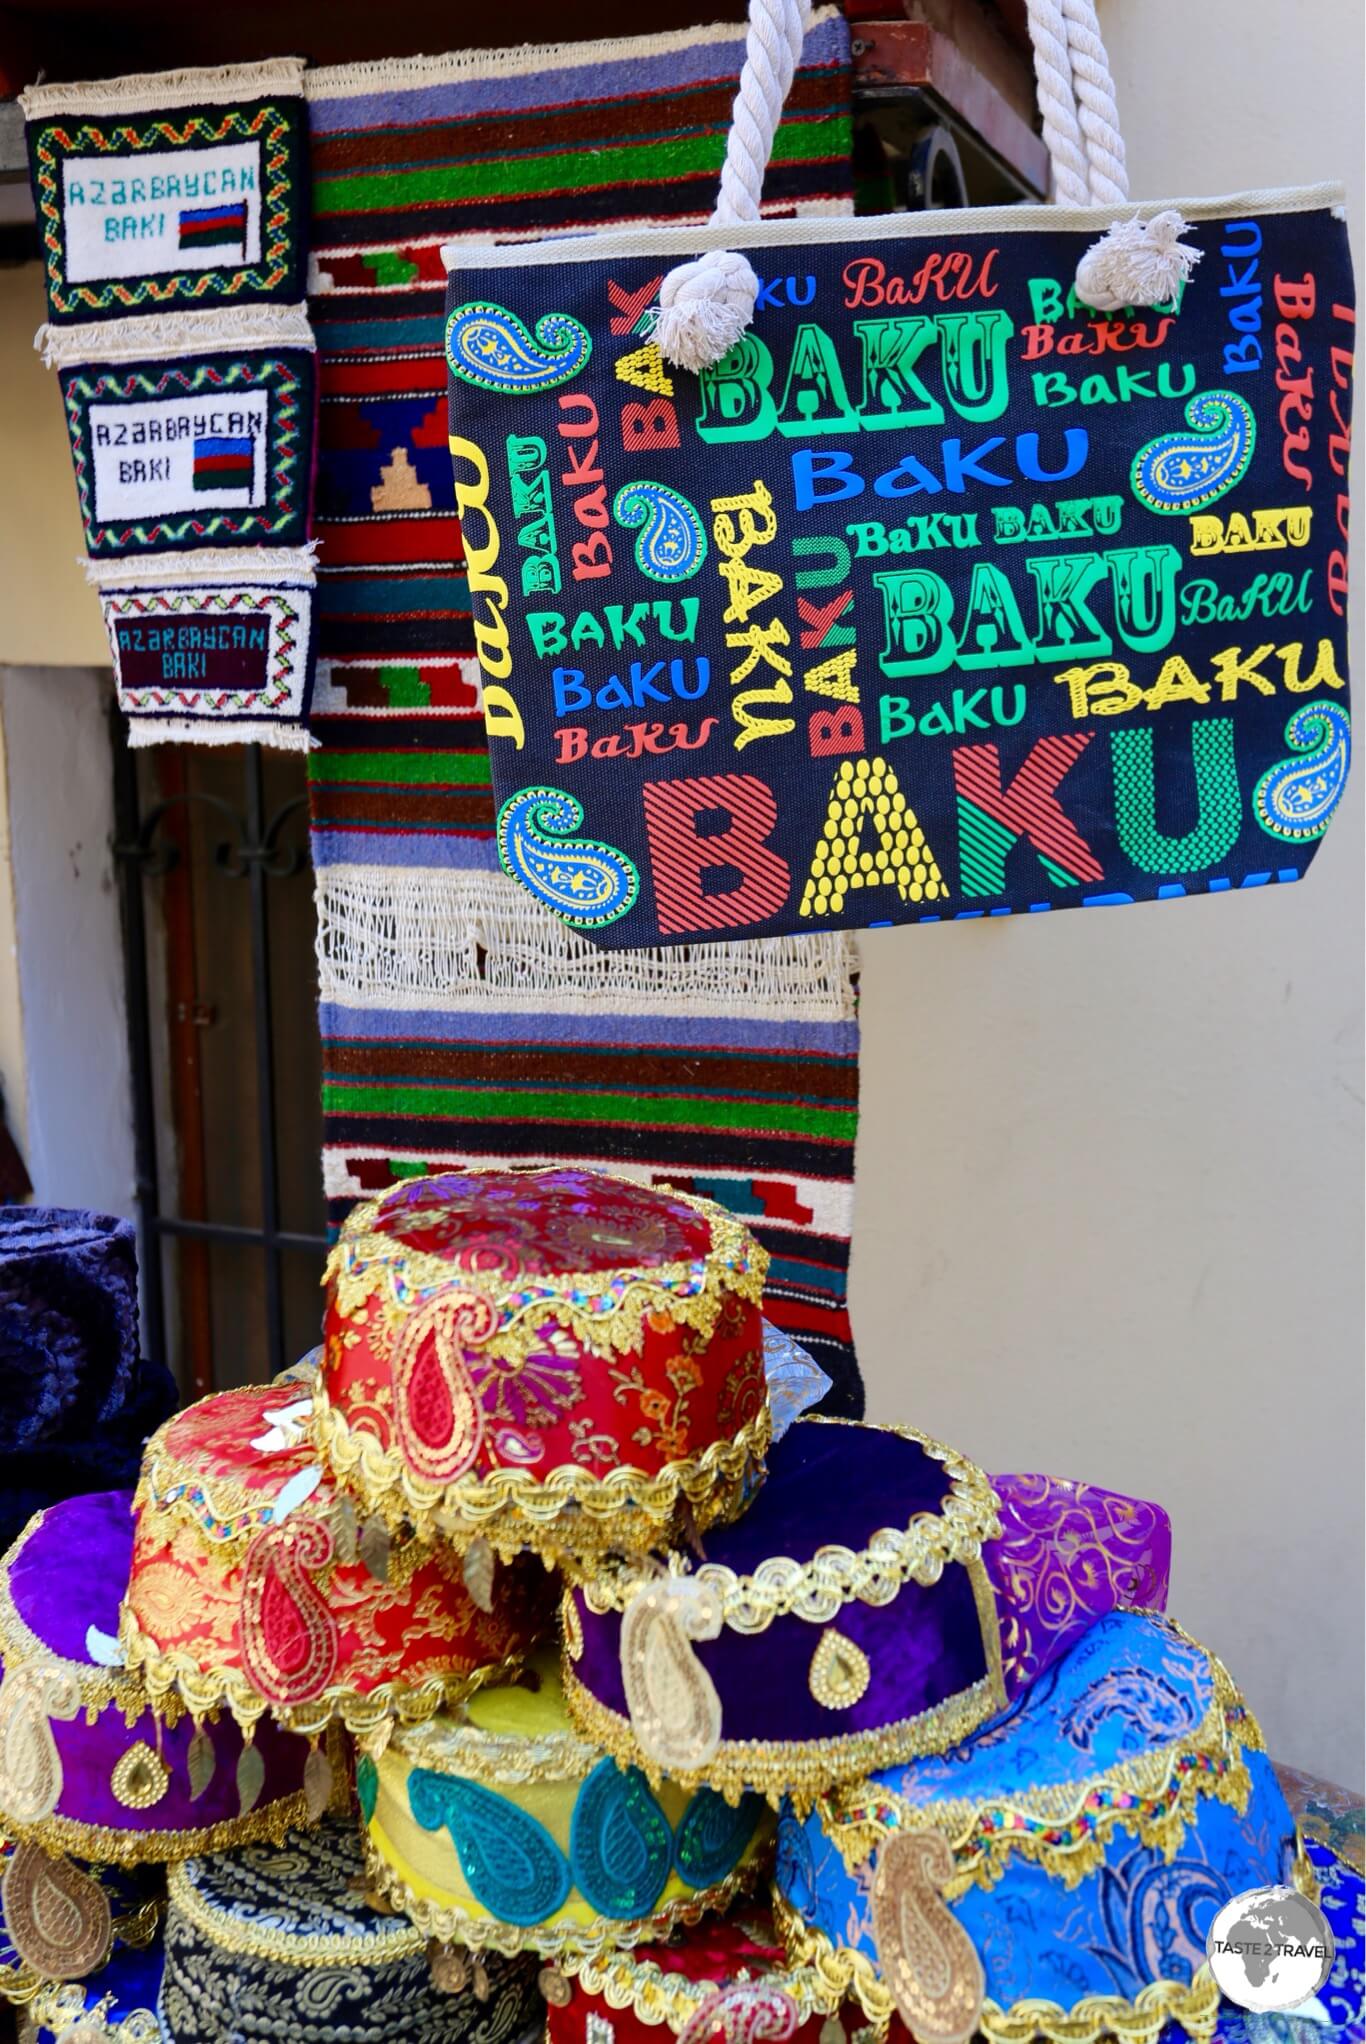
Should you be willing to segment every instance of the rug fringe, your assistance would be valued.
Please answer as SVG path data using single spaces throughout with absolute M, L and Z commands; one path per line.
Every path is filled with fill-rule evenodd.
M 461 1005 L 509 1012 L 590 1011 L 838 1022 L 854 1020 L 856 955 L 851 939 L 839 932 L 609 952 L 597 948 L 501 872 L 338 865 L 318 868 L 315 885 L 320 999 L 396 1010 Z
M 58 327 L 45 323 L 35 334 L 35 345 L 47 367 L 60 369 L 76 364 L 148 359 L 248 348 L 293 348 L 314 351 L 316 346 L 305 305 L 266 305 L 201 308 Z
M 30 87 L 18 96 L 26 121 L 61 114 L 91 116 L 162 110 L 173 106 L 241 102 L 283 94 L 298 96 L 303 92 L 305 59 L 279 58 L 244 64 L 181 69 L 162 73 L 142 73 L 111 80 L 42 84 Z

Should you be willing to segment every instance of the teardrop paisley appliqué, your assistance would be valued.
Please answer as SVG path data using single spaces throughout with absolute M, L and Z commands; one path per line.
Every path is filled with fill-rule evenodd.
M 695 575 L 707 556 L 707 541 L 702 519 L 690 501 L 678 491 L 653 481 L 638 481 L 623 486 L 615 495 L 611 512 L 618 523 L 638 532 L 632 547 L 636 565 L 648 577 L 664 583 L 678 583 Z
M 502 1921 L 525 1927 L 544 1922 L 562 1907 L 572 1888 L 570 1865 L 553 1837 L 539 1822 L 505 1798 L 477 1784 L 418 1769 L 408 1777 L 408 1800 L 414 1820 L 426 1830 L 448 1829 L 467 1883 L 479 1902 Z
M 36 1824 L 52 1814 L 61 1798 L 64 1771 L 50 1720 L 71 1721 L 80 1707 L 79 1688 L 74 1674 L 55 1665 L 38 1663 L 11 1669 L 0 1688 L 0 1809 L 16 1824 Z
M 783 2044 L 794 2035 L 799 2023 L 799 2012 L 793 2000 L 781 1989 L 759 1980 L 729 1984 L 700 2005 L 679 2035 L 678 2044 L 703 2044 L 719 2035 L 724 2044 Z
M 243 1567 L 241 1632 L 243 1664 L 251 1681 L 268 1703 L 286 1707 L 310 1701 L 321 1695 L 335 1675 L 339 1653 L 338 1627 L 313 1578 L 333 1561 L 335 1549 L 332 1531 L 327 1521 L 293 1517 L 283 1525 L 258 1535 L 247 1551 Z
M 762 1798 L 751 1792 L 744 1793 L 737 1806 L 731 1806 L 717 1791 L 704 1787 L 696 1792 L 684 1810 L 675 1838 L 674 1859 L 678 1874 L 697 1890 L 720 1883 L 734 1870 L 753 1836 L 764 1807 Z
M 21 1959 L 47 1980 L 80 1980 L 103 1964 L 113 1939 L 110 1901 L 97 1881 L 64 1857 L 53 1859 L 37 1844 L 23 1843 L 13 1852 L 0 1887 L 0 1900 L 9 1937 Z
M 592 351 L 589 332 L 569 315 L 548 312 L 536 321 L 534 337 L 515 313 L 489 302 L 473 302 L 454 308 L 446 323 L 446 359 L 452 375 L 482 391 L 506 395 L 548 391 L 572 379 L 586 364 Z
M 1147 442 L 1134 457 L 1129 478 L 1135 495 L 1149 509 L 1160 514 L 1179 515 L 1197 511 L 1221 498 L 1242 479 L 1251 461 L 1256 441 L 1256 418 L 1246 401 L 1230 391 L 1220 390 L 1194 395 L 1183 412 L 1190 432 L 1168 432 Z
M 601 1761 L 583 1783 L 575 1803 L 570 1827 L 570 1864 L 576 1886 L 599 1914 L 619 1921 L 648 1916 L 667 1883 L 672 1855 L 672 1829 L 638 1769 L 620 1770 L 610 1757 Z
M 811 1661 L 808 1673 L 808 1686 L 814 1699 L 829 1710 L 849 1709 L 863 1697 L 871 1679 L 871 1665 L 865 1653 L 834 1626 L 829 1626 L 823 1633 Z
M 1350 717 L 1336 702 L 1318 702 L 1297 708 L 1285 725 L 1285 740 L 1301 756 L 1280 761 L 1258 780 L 1253 795 L 1253 809 L 1260 827 L 1272 837 L 1287 841 L 1317 840 L 1326 829 L 1346 787 L 1351 753 Z
M 638 1592 L 622 1619 L 620 1646 L 622 1677 L 632 1726 L 643 1750 L 666 1772 L 701 1768 L 714 1756 L 721 1739 L 722 1705 L 713 1681 L 693 1651 L 692 1641 L 718 1637 L 723 1622 L 719 1600 L 702 1586 L 686 1580 L 670 1579 Z
M 947 1841 L 939 1831 L 900 1832 L 883 1841 L 872 1892 L 872 1925 L 882 1971 L 899 2010 L 919 2044 L 966 2044 L 978 2027 L 985 1990 L 982 1962 L 967 1932 L 948 1909 L 941 1891 L 953 1872 L 953 1857 Z
M 639 898 L 640 880 L 635 864 L 617 848 L 599 841 L 573 837 L 585 821 L 581 803 L 562 790 L 542 787 L 522 790 L 506 802 L 499 813 L 497 829 L 498 855 L 505 871 L 571 925 L 582 928 L 603 926 L 628 912 Z
M 449 1484 L 468 1470 L 477 1457 L 484 1431 L 483 1413 L 462 1350 L 484 1343 L 496 1328 L 497 1316 L 491 1300 L 484 1294 L 451 1288 L 441 1291 L 409 1317 L 396 1344 L 392 1360 L 395 1430 L 400 1447 L 412 1475 L 433 1483 Z

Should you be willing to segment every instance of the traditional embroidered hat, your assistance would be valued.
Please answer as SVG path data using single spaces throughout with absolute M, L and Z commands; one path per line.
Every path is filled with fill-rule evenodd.
M 316 1394 L 319 1437 L 336 1474 L 393 1524 L 404 1518 L 461 1545 L 482 1536 L 503 1552 L 534 1546 L 551 1558 L 665 1544 L 685 1503 L 699 1526 L 733 1514 L 769 1440 L 770 1418 L 761 1359 L 759 1300 L 768 1257 L 743 1225 L 710 1201 L 654 1190 L 607 1174 L 566 1168 L 456 1172 L 402 1183 L 351 1211 L 329 1262 L 325 1354 Z
M 226 1715 L 197 1725 L 174 1697 L 154 1709 L 142 1679 L 119 1664 L 116 1640 L 119 1602 L 128 1580 L 132 1541 L 131 1493 L 124 1491 L 73 1498 L 36 1517 L 0 1563 L 0 1828 L 7 1836 L 99 1862 L 160 1862 L 260 1836 L 277 1836 L 305 1817 L 306 1742 L 265 1721 L 249 1747 Z M 82 1889 L 76 1867 L 65 1861 L 73 1905 L 98 1913 L 103 1901 L 93 1883 Z
M 105 1912 L 72 1907 L 63 1870 L 38 1845 L 0 1841 L 0 1999 L 21 2005 L 30 2003 L 44 1987 L 61 1980 L 83 1978 L 106 1965 L 117 1946 L 143 1950 L 159 1935 L 165 1884 L 160 1866 L 119 1867 L 67 1861 L 82 1881 L 93 1881 L 106 1900 Z
M 136 1529 L 120 1639 L 128 1664 L 139 1670 L 154 1697 L 176 1694 L 198 1714 L 223 1705 L 246 1727 L 268 1710 L 295 1729 L 315 1734 L 335 1718 L 360 1731 L 392 1714 L 416 1719 L 515 1669 L 538 1629 L 554 1618 L 544 1568 L 532 1558 L 495 1569 L 491 1554 L 476 1598 L 451 1555 L 413 1542 L 392 1545 L 381 1523 L 359 1530 L 350 1500 L 339 1494 L 295 1423 L 310 1409 L 269 1386 L 217 1393 L 177 1415 L 149 1441 L 135 1501 Z
M 804 1807 L 831 1783 L 958 1741 L 1003 1705 L 995 1608 L 980 1553 L 997 1528 L 994 1494 L 985 1474 L 964 1458 L 909 1429 L 809 1418 L 798 1421 L 770 1455 L 768 1480 L 744 1520 L 709 1536 L 703 1565 L 675 1553 L 664 1577 L 630 1565 L 608 1567 L 565 1595 L 565 1700 L 576 1729 L 621 1761 L 690 1786 L 712 1785 L 733 1800 L 744 1789 L 759 1789 L 776 1804 L 788 1792 Z
M 566 1696 L 573 1722 L 619 1758 L 733 1793 L 750 1786 L 805 1807 L 825 1786 L 958 1742 L 1057 1658 L 1099 1613 L 1124 1603 L 1166 1601 L 1170 1527 L 1160 1507 L 1066 1480 L 1030 1475 L 990 1479 L 966 1459 L 911 1430 L 817 1418 L 798 1422 L 771 1452 L 765 1489 L 742 1523 L 711 1535 L 701 1567 L 676 1553 L 664 1581 L 629 1565 L 604 1569 L 565 1599 Z
M 788 2044 L 820 2044 L 830 2017 L 839 2010 L 839 1994 L 816 1966 L 788 1964 L 769 1907 L 755 1903 L 742 1906 L 724 1920 L 709 1919 L 668 1942 L 628 1950 L 612 1949 L 565 1963 L 574 1980 L 549 1983 L 546 2044 L 658 2044 L 661 2027 L 692 2044 L 717 2036 L 728 2044 L 755 2038 L 781 2038 Z
M 1097 1618 L 1117 1608 L 1165 1610 L 1170 1580 L 1171 1525 L 1160 1505 L 1068 1479 L 1035 1473 L 994 1475 L 1001 1531 L 983 1550 L 984 1565 L 995 1592 L 1000 1623 L 1002 1675 L 1006 1697 L 1012 1701 L 1086 1632 Z
M 729 1807 L 710 1790 L 688 1791 L 667 1780 L 653 1793 L 638 1770 L 623 1770 L 569 1729 L 554 1656 L 535 1662 L 538 1686 L 488 1689 L 471 1699 L 460 1722 L 444 1716 L 413 1730 L 396 1732 L 379 1758 L 361 1755 L 356 1783 L 368 1831 L 368 1866 L 374 1888 L 433 1937 L 477 1949 L 534 1950 L 549 1955 L 589 1952 L 665 1935 L 672 1926 L 724 1907 L 766 1864 L 773 1820 L 756 1796 Z
M 119 1411 L 139 1359 L 135 1231 L 128 1221 L 75 1209 L 0 1206 L 0 1453 L 11 1454 L 63 1436 L 76 1418 L 83 1432 Z
M 995 2044 L 1115 2033 L 1151 2041 L 1167 2020 L 1207 2037 L 1219 1996 L 1204 1963 L 1208 1925 L 1227 1899 L 1247 1889 L 1294 1878 L 1312 1893 L 1314 1881 L 1255 1722 L 1222 1666 L 1166 1619 L 1116 1612 L 1104 1617 L 1000 1719 L 951 1753 L 916 1760 L 833 1792 L 803 1821 L 791 1811 L 780 1818 L 776 1894 L 790 1956 L 821 1966 L 850 1990 L 880 2028 L 898 2011 L 922 2044 L 959 2044 L 977 2031 Z
M 379 1913 L 362 1895 L 361 1847 L 351 1824 L 331 1821 L 316 1831 L 293 1834 L 281 1847 L 258 1847 L 180 1864 L 172 1871 L 166 1937 L 166 1961 L 160 2008 L 167 2034 L 196 2044 L 230 2035 L 248 2044 L 306 2044 L 344 2038 L 351 2044 L 484 2044 L 522 2038 L 543 2016 L 534 1958 L 491 1957 L 477 1985 L 464 1992 L 442 1992 L 428 1966 L 424 1933 L 405 1919 Z
M 164 2044 L 167 2036 L 158 2018 L 157 2007 L 163 1970 L 163 1945 L 160 1931 L 144 1949 L 119 1949 L 105 1966 L 81 1984 L 44 1986 L 25 2012 L 29 2027 L 25 2034 L 25 2044 L 103 2044 L 103 2040 L 118 2040 L 118 2044 Z

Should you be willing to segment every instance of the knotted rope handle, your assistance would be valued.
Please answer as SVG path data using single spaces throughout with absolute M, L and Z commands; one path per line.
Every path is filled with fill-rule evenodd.
M 1042 121 L 1057 202 L 1069 206 L 1123 206 L 1130 192 L 1111 74 L 1093 0 L 1026 0 Z M 812 0 L 750 0 L 745 59 L 733 108 L 718 198 L 709 224 L 726 226 L 757 222 L 766 167 L 810 19 Z M 759 281 L 745 255 L 720 249 L 674 268 L 663 280 L 653 336 L 667 361 L 697 371 L 718 362 L 752 322 Z M 1167 303 L 1187 280 L 1200 253 L 1180 242 L 1185 222 L 1170 210 L 1145 223 L 1134 217 L 1115 222 L 1077 267 L 1077 296 L 1098 311 Z

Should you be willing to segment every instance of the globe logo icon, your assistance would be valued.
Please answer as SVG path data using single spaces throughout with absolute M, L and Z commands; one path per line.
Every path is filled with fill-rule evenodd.
M 1291 1887 L 1270 1886 L 1241 1893 L 1225 1905 L 1214 1919 L 1206 1942 L 1210 1969 L 1222 1995 L 1239 2006 L 1256 2014 L 1290 2010 L 1316 1996 L 1327 1980 L 1334 1961 L 1334 1941 L 1326 1917 L 1315 1903 Z

